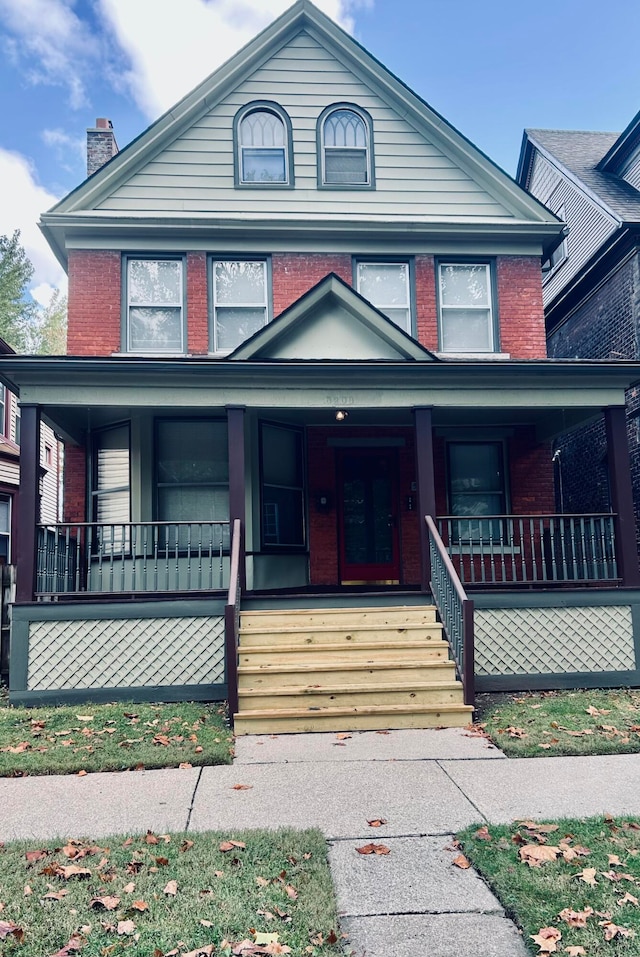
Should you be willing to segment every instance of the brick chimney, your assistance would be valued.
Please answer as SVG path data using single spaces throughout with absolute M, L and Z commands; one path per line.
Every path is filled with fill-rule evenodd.
M 113 130 L 112 122 L 105 118 L 97 118 L 95 128 L 87 128 L 87 176 L 91 175 L 99 169 L 114 156 L 118 153 L 118 148 Z

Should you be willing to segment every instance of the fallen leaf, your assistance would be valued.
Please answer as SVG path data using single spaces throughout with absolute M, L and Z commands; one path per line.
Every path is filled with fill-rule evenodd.
M 270 881 L 261 876 L 257 876 L 255 879 L 258 886 L 264 887 L 269 885 Z
M 474 837 L 479 840 L 489 841 L 493 840 L 488 830 L 488 827 L 485 825 L 480 828 L 474 833 Z
M 56 874 L 66 880 L 73 878 L 77 878 L 82 879 L 90 877 L 92 873 L 91 870 L 77 866 L 72 864 L 67 866 L 57 866 L 56 870 Z
M 159 842 L 158 838 L 154 835 L 152 831 L 148 830 L 144 839 L 146 844 L 153 845 L 157 845 Z
M 388 823 L 386 819 L 379 818 L 377 819 L 373 819 L 366 821 L 370 827 L 377 828 L 384 825 Z
M 88 772 L 85 770 L 83 769 L 77 772 L 77 776 L 86 776 Z
M 128 894 L 132 893 L 135 889 L 135 883 L 131 882 L 130 882 L 123 888 L 123 892 Z
M 47 857 L 49 852 L 45 850 L 35 850 L 31 851 L 28 851 L 25 853 L 25 857 L 28 863 L 33 863 L 37 861 Z
M 517 727 L 511 726 L 503 730 L 505 730 L 508 733 L 510 737 L 514 738 L 521 739 L 528 736 L 524 729 Z
M 463 854 L 459 854 L 457 857 L 452 860 L 452 864 L 456 866 L 461 869 L 468 869 L 472 866 L 469 861 Z
M 622 907 L 624 904 L 629 903 L 633 904 L 634 906 L 638 906 L 639 902 L 638 898 L 634 896 L 627 892 L 623 897 L 618 899 L 617 904 Z
M 586 927 L 588 918 L 594 914 L 594 910 L 590 907 L 586 907 L 583 911 L 576 911 L 570 908 L 565 908 L 558 914 L 559 918 L 568 924 L 573 927 L 582 928 Z
M 130 909 L 133 909 L 140 912 L 144 912 L 149 909 L 149 905 L 145 901 L 141 900 L 136 900 L 130 905 Z
M 176 896 L 178 887 L 176 880 L 170 880 L 163 889 L 163 893 L 169 896 Z
M 180 769 L 192 769 L 193 767 L 192 763 L 187 762 L 183 762 L 178 765 L 179 770 Z
M 536 822 L 527 820 L 517 822 L 519 826 L 527 829 L 546 834 L 555 832 L 555 831 L 559 830 L 559 825 L 553 824 L 540 824 Z
M 0 940 L 6 939 L 10 934 L 19 942 L 21 942 L 24 936 L 24 930 L 12 921 L 8 921 L 0 920 Z
M 522 862 L 526 863 L 531 867 L 538 867 L 547 862 L 555 861 L 561 852 L 560 848 L 556 846 L 546 845 L 533 845 L 529 844 L 521 847 L 519 851 L 519 856 Z
M 230 788 L 236 791 L 241 791 L 248 790 L 253 788 L 254 787 L 250 785 L 240 784 L 235 784 Z
M 58 892 L 51 891 L 42 896 L 42 900 L 52 900 L 59 901 L 68 895 L 68 890 L 64 889 Z
M 539 930 L 538 934 L 529 936 L 540 948 L 539 953 L 553 953 L 557 951 L 556 943 L 562 938 L 561 932 L 557 929 L 553 927 L 546 927 Z
M 185 852 L 189 850 L 194 847 L 194 841 L 188 840 L 190 839 L 185 839 L 182 843 L 179 848 L 180 852 Z
M 587 954 L 586 950 L 581 946 L 577 946 L 569 946 L 564 948 L 564 952 L 568 953 L 572 957 L 580 957 Z
M 113 910 L 117 908 L 120 903 L 121 898 L 114 896 L 106 896 L 102 897 L 95 897 L 90 900 L 89 907 L 96 909 Z
M 85 942 L 83 938 L 75 935 L 70 938 L 70 939 L 66 945 L 49 957 L 69 957 L 69 955 L 79 952 L 83 947 Z
M 369 843 L 361 847 L 355 848 L 356 852 L 362 855 L 369 855 L 373 854 L 378 855 L 386 855 L 390 854 L 390 849 L 386 846 L 382 844 Z
M 595 878 L 596 872 L 596 868 L 586 868 L 580 872 L 575 874 L 574 877 L 578 878 L 587 884 L 591 886 L 597 886 L 597 882 Z
M 635 936 L 635 932 L 627 928 L 617 925 L 609 920 L 598 921 L 599 926 L 604 927 L 604 939 L 607 941 L 611 941 L 617 936 L 629 938 Z
M 117 931 L 118 935 L 125 936 L 131 936 L 135 933 L 136 927 L 135 923 L 131 920 L 125 920 L 123 921 L 119 921 L 117 925 Z
M 617 855 L 613 854 L 608 854 L 608 863 L 612 866 L 617 865 L 621 867 L 622 863 Z
M 232 840 L 228 840 L 222 842 L 219 846 L 219 850 L 224 853 L 228 852 L 235 849 L 243 849 L 247 846 L 244 842 Z
M 285 886 L 285 891 L 290 899 L 296 900 L 298 896 L 298 893 L 292 885 L 289 884 Z M 385 853 L 383 852 L 374 852 L 377 853 Z
M 348 733 L 337 733 L 336 735 L 336 739 L 339 740 L 345 740 L 350 739 L 352 738 L 352 734 Z

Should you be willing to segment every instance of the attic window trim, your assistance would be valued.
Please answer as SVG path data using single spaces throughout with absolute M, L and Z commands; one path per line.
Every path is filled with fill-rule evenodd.
M 286 110 L 276 102 L 267 100 L 256 100 L 249 103 L 240 108 L 234 116 L 233 125 L 234 173 L 234 186 L 238 189 L 266 189 L 270 190 L 293 189 L 295 185 L 295 180 L 292 127 L 290 118 Z M 273 114 L 282 122 L 284 129 L 284 143 L 283 147 L 285 175 L 285 181 L 274 181 L 262 180 L 258 181 L 244 180 L 243 175 L 243 146 L 241 142 L 242 128 L 242 123 L 251 113 L 265 112 Z
M 318 189 L 337 190 L 376 190 L 375 178 L 374 134 L 372 117 L 366 110 L 356 104 L 349 102 L 336 102 L 326 107 L 319 116 L 317 123 L 317 149 Z M 353 112 L 364 124 L 366 140 L 366 182 L 347 182 L 339 183 L 327 181 L 326 170 L 326 148 L 333 149 L 325 145 L 325 124 L 332 114 L 339 111 Z

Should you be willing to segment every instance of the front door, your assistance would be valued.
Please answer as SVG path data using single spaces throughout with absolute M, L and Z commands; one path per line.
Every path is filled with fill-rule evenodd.
M 338 460 L 338 510 L 340 553 L 340 584 L 399 584 L 400 574 L 398 519 L 398 462 L 395 450 L 351 449 L 341 451 Z

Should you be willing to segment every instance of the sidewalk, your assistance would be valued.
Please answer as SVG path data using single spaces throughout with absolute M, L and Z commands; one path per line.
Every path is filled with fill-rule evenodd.
M 354 732 L 351 738 L 340 739 L 334 734 L 246 737 L 236 741 L 237 758 L 232 767 L 115 773 L 0 780 L 0 839 L 103 836 L 124 831 L 226 830 L 255 827 L 319 827 L 330 841 L 330 860 L 343 925 L 357 957 L 409 957 L 421 952 L 434 957 L 524 957 L 526 952 L 519 935 L 492 894 L 472 870 L 463 871 L 451 866 L 452 854 L 446 848 L 454 831 L 474 822 L 501 823 L 516 818 L 610 814 L 640 814 L 640 755 L 562 758 L 508 759 L 484 739 L 453 729 L 437 731 Z M 360 856 L 354 848 L 368 841 L 383 842 L 392 849 L 388 856 Z M 375 817 L 389 822 L 376 830 L 366 823 Z M 249 790 L 232 790 L 239 783 L 251 786 Z

